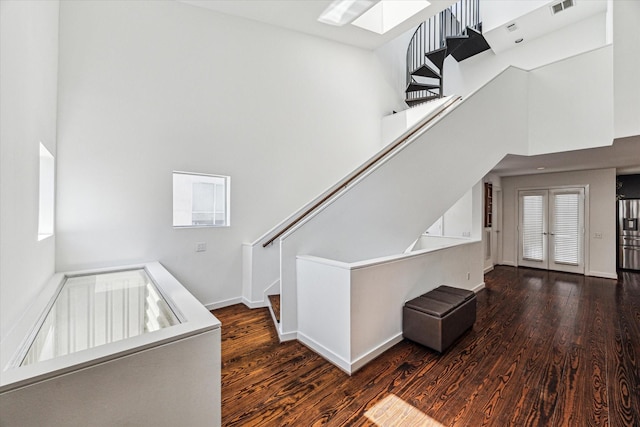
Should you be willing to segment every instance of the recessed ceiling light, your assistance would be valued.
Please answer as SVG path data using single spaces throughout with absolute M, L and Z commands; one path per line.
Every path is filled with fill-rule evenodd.
M 519 38 L 515 40 L 516 45 L 517 44 L 521 43 L 524 39 L 523 38 Z
M 537 170 L 543 170 L 546 168 L 544 167 L 537 167 Z

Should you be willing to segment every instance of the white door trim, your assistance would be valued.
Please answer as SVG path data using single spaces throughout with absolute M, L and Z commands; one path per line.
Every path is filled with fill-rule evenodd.
M 590 202 L 590 193 L 588 184 L 572 185 L 541 187 L 523 187 L 515 189 L 515 239 L 516 243 L 515 252 L 515 267 L 521 266 L 526 267 L 530 265 L 526 265 L 521 262 L 521 240 L 520 227 L 521 213 L 520 208 L 522 192 L 532 192 L 545 190 L 549 191 L 554 190 L 583 189 L 584 198 L 583 199 L 583 230 L 584 228 L 582 243 L 582 261 L 583 267 L 579 273 L 585 275 L 589 274 L 590 270 Z

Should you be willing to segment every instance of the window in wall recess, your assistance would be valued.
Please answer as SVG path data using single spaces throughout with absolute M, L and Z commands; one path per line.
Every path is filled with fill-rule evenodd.
M 173 172 L 173 227 L 221 227 L 230 225 L 229 196 L 230 177 L 226 176 L 212 175 L 183 172 Z
M 54 203 L 55 186 L 54 182 L 55 176 L 55 162 L 53 156 L 41 142 L 39 145 L 39 204 L 38 241 L 42 240 L 54 234 Z

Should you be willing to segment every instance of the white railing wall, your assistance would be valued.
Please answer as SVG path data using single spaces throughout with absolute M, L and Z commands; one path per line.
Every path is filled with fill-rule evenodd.
M 302 342 L 349 374 L 355 371 L 402 339 L 402 307 L 404 302 L 443 284 L 478 291 L 484 287 L 482 275 L 482 243 L 478 241 L 458 241 L 445 248 L 425 250 L 378 259 L 352 263 L 347 263 L 311 256 L 298 256 L 297 261 L 297 273 L 299 312 L 297 337 Z

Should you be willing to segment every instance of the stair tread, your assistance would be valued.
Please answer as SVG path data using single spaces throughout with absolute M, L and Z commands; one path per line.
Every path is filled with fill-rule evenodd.
M 422 64 L 422 65 L 413 71 L 411 73 L 412 76 L 419 76 L 424 77 L 435 78 L 440 79 L 441 77 L 440 73 L 427 65 L 428 64 Z
M 455 51 L 469 39 L 469 36 L 465 35 L 458 36 L 450 36 L 446 37 L 447 50 L 447 54 L 455 56 Z
M 421 83 L 415 82 L 411 82 L 407 87 L 406 91 L 404 92 L 413 92 L 423 90 L 440 89 L 440 85 L 438 84 Z
M 436 66 L 441 71 L 445 59 L 447 55 L 447 48 L 443 47 L 429 52 L 425 54 L 426 58 Z
M 468 39 L 462 43 L 452 52 L 452 56 L 459 62 L 489 49 L 490 47 L 483 35 L 478 31 L 468 26 L 466 30 Z

